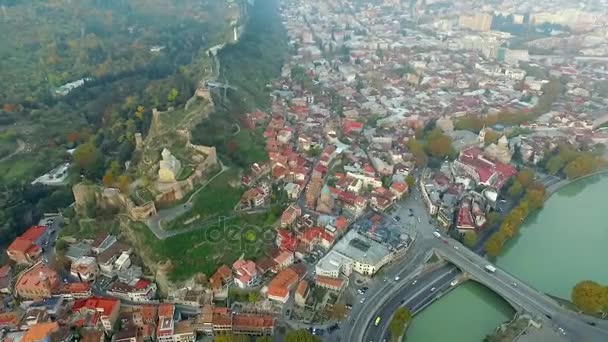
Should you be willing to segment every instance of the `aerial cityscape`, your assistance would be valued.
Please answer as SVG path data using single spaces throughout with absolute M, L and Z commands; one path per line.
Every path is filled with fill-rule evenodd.
M 398 342 L 608 341 L 608 274 L 603 263 L 608 257 L 606 194 L 608 185 L 608 0 L 534 2 L 527 0 L 80 0 L 0 0 L 0 197 L 0 341 L 225 342 Z

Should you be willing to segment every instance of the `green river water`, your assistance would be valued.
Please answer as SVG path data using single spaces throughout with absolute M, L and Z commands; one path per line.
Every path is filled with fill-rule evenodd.
M 604 260 L 608 259 L 608 182 L 608 176 L 597 176 L 573 183 L 561 189 L 546 202 L 542 210 L 528 218 L 521 228 L 517 238 L 509 242 L 502 254 L 496 261 L 497 265 L 538 289 L 555 296 L 569 299 L 572 287 L 580 280 L 591 279 L 608 285 L 608 274 L 605 270 Z M 510 320 L 514 312 L 506 302 L 485 287 L 472 282 L 467 282 L 457 288 L 416 316 L 407 334 L 406 342 L 429 342 L 440 341 L 463 342 L 480 342 L 501 323 Z

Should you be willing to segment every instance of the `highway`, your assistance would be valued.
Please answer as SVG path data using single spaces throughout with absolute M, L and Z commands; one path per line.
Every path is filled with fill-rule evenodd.
M 416 285 L 408 284 L 386 297 L 384 301 L 376 305 L 377 309 L 361 318 L 362 327 L 355 325 L 352 334 L 352 341 L 382 341 L 389 338 L 388 331 L 388 324 L 395 310 L 403 305 L 415 313 L 451 288 L 450 283 L 457 275 L 460 269 L 464 269 L 469 277 L 491 289 L 510 303 L 517 310 L 524 311 L 533 315 L 537 320 L 557 331 L 561 328 L 564 332 L 564 337 L 572 341 L 608 341 L 608 322 L 577 313 L 562 307 L 554 300 L 508 273 L 497 268 L 495 273 L 486 271 L 485 266 L 489 263 L 486 259 L 469 250 L 456 241 L 443 237 L 433 242 L 429 242 L 435 252 L 455 264 L 459 269 L 452 266 L 445 266 L 439 269 L 420 276 Z M 381 322 L 378 326 L 374 325 L 376 317 L 381 317 Z M 593 322 L 596 326 L 591 326 L 588 322 Z M 436 291 L 429 291 L 433 286 Z

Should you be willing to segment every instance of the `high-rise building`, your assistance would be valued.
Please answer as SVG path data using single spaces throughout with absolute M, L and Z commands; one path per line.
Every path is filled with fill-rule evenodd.
M 468 16 L 459 16 L 459 26 L 463 28 L 467 28 L 476 31 L 490 31 L 492 23 L 493 17 L 491 14 L 483 13 L 479 13 L 474 15 Z

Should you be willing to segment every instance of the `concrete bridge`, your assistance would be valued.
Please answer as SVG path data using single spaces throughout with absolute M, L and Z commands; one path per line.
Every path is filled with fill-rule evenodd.
M 514 276 L 497 267 L 495 272 L 486 271 L 485 266 L 490 263 L 484 258 L 456 242 L 450 239 L 437 240 L 433 249 L 439 256 L 453 264 L 465 273 L 467 277 L 480 283 L 492 290 L 503 298 L 519 312 L 528 313 L 538 318 L 545 323 L 563 329 L 565 336 L 574 341 L 608 341 L 608 321 L 577 313 L 561 306 L 557 301 L 527 284 Z

